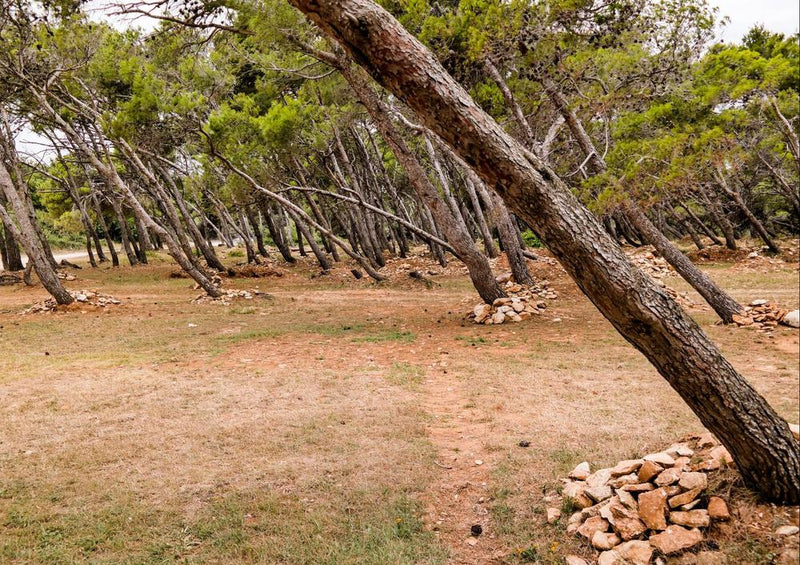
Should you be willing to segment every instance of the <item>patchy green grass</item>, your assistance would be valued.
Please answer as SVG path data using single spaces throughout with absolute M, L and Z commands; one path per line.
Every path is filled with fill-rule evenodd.
M 11 564 L 34 563 L 50 564 L 71 563 L 117 564 L 122 563 L 149 565 L 169 563 L 279 563 L 305 565 L 354 563 L 380 565 L 388 563 L 430 565 L 444 563 L 446 554 L 432 534 L 423 529 L 416 503 L 404 494 L 382 489 L 368 489 L 346 493 L 337 499 L 308 502 L 291 495 L 282 495 L 263 490 L 232 493 L 214 498 L 200 515 L 188 518 L 174 511 L 137 502 L 123 492 L 109 492 L 105 502 L 86 508 L 76 506 L 57 511 L 45 501 L 45 510 L 33 489 L 18 486 L 13 494 L 4 488 L 0 500 L 0 525 L 4 534 L 0 537 L 0 562 Z M 58 499 L 58 494 L 52 491 L 46 497 Z
M 352 341 L 358 343 L 377 343 L 394 341 L 401 343 L 410 343 L 415 341 L 417 337 L 415 333 L 408 331 L 398 331 L 393 330 L 389 331 L 385 331 L 353 339 Z
M 414 389 L 422 383 L 425 371 L 423 367 L 419 365 L 405 362 L 394 362 L 387 372 L 386 377 L 387 382 L 394 385 L 401 386 Z

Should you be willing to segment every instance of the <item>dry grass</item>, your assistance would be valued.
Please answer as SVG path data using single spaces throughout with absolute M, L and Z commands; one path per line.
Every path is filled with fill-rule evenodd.
M 231 280 L 236 288 L 259 288 L 273 296 L 226 306 L 190 304 L 195 293 L 187 280 L 169 278 L 170 265 L 81 272 L 75 287 L 95 287 L 124 301 L 110 310 L 19 317 L 23 306 L 44 297 L 41 289 L 0 288 L 0 421 L 0 562 L 17 563 L 413 563 L 560 563 L 566 550 L 585 551 L 560 525 L 546 526 L 543 513 L 565 472 L 582 459 L 601 466 L 659 448 L 700 427 L 698 420 L 638 353 L 625 343 L 556 267 L 536 266 L 561 294 L 547 316 L 514 326 L 477 327 L 462 322 L 476 298 L 463 276 L 440 277 L 431 290 L 333 277 L 310 280 L 314 268 L 301 264 L 279 279 Z M 696 316 L 734 363 L 786 418 L 796 419 L 798 407 L 798 333 L 780 328 L 774 340 L 749 331 L 715 326 L 708 312 Z M 796 308 L 797 270 L 754 273 L 710 266 L 715 276 L 740 299 L 768 298 Z M 482 523 L 485 532 L 474 546 L 465 543 L 472 523 Z

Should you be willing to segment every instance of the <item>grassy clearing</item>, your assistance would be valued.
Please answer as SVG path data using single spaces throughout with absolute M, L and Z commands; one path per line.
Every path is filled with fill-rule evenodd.
M 465 277 L 446 279 L 432 291 L 309 279 L 291 271 L 281 280 L 232 280 L 233 288 L 260 288 L 274 298 L 236 302 L 230 306 L 190 304 L 196 293 L 187 279 L 169 279 L 170 264 L 81 272 L 75 288 L 95 288 L 124 300 L 117 309 L 19 317 L 23 305 L 42 298 L 41 290 L 0 288 L 0 419 L 6 423 L 0 454 L 0 563 L 115 563 L 438 564 L 461 558 L 477 562 L 562 564 L 565 553 L 589 553 L 561 524 L 545 524 L 545 511 L 560 489 L 559 478 L 584 459 L 597 468 L 661 448 L 687 432 L 698 431 L 699 423 L 665 382 L 594 310 L 561 273 L 539 273 L 561 292 L 545 316 L 514 326 L 470 327 L 461 318 L 476 301 Z M 774 340 L 753 332 L 716 326 L 710 312 L 694 311 L 695 316 L 733 362 L 782 415 L 797 419 L 798 334 L 782 329 Z M 753 273 L 722 268 L 713 274 L 742 301 L 763 297 L 796 308 L 797 271 Z M 733 532 L 724 550 L 736 563 L 765 563 L 774 549 L 769 543 Z M 482 523 L 486 532 L 474 549 L 463 542 L 472 523 Z M 502 558 L 473 557 L 491 538 L 502 550 Z

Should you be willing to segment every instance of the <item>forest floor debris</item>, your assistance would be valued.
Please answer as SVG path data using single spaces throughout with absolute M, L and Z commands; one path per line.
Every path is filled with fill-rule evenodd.
M 29 307 L 23 310 L 22 314 L 32 314 L 53 312 L 61 310 L 67 310 L 89 306 L 100 308 L 104 308 L 108 306 L 121 304 L 121 301 L 112 296 L 101 293 L 95 290 L 69 290 L 68 292 L 72 295 L 75 300 L 71 305 L 59 306 L 53 297 L 35 303 Z
M 597 565 L 689 563 L 727 563 L 725 555 L 719 551 L 717 539 L 738 527 L 751 527 L 755 524 L 736 524 L 748 520 L 748 511 L 739 512 L 739 506 L 748 503 L 738 499 L 732 484 L 741 484 L 741 479 L 726 448 L 710 433 L 688 437 L 664 450 L 635 459 L 621 461 L 612 467 L 591 471 L 589 462 L 581 462 L 563 481 L 563 503 L 560 508 L 547 508 L 548 522 L 564 521 L 568 534 L 584 538 L 597 552 Z M 786 522 L 796 521 L 798 510 L 795 506 L 782 515 L 778 511 L 769 526 L 773 537 L 780 538 L 778 555 L 791 557 L 797 554 L 797 525 Z M 575 555 L 572 563 L 588 563 L 583 557 Z M 688 553 L 699 550 L 699 554 Z

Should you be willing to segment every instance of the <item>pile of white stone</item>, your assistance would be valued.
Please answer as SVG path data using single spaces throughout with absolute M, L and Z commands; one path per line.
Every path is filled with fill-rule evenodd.
M 648 246 L 626 251 L 630 260 L 644 272 L 657 279 L 667 277 L 675 274 L 674 270 L 664 258 L 656 255 L 652 252 L 652 247 Z
M 61 270 L 57 270 L 56 273 L 57 277 L 62 280 L 69 281 L 73 281 L 77 280 L 77 277 L 70 273 Z
M 567 518 L 567 533 L 585 538 L 599 552 L 597 565 L 634 565 L 665 564 L 664 556 L 673 556 L 696 547 L 706 541 L 705 531 L 713 521 L 729 521 L 731 517 L 727 502 L 722 498 L 705 492 L 709 484 L 708 474 L 733 463 L 730 454 L 708 432 L 696 440 L 693 450 L 688 442 L 676 444 L 662 452 L 649 454 L 640 459 L 620 461 L 615 467 L 591 471 L 589 463 L 580 463 L 564 481 L 563 495 L 579 510 Z M 547 508 L 547 518 L 550 523 L 563 519 L 558 508 Z M 589 565 L 584 558 L 572 555 L 566 558 L 567 565 Z M 776 535 L 796 534 L 797 527 L 787 526 Z M 795 425 L 792 432 L 798 434 Z
M 509 322 L 520 322 L 534 315 L 542 314 L 548 306 L 542 299 L 556 300 L 559 296 L 549 285 L 549 281 L 543 280 L 529 286 L 518 284 L 508 279 L 503 287 L 508 296 L 496 299 L 491 305 L 484 303 L 476 305 L 471 313 L 466 317 L 477 324 L 491 325 Z
M 85 290 L 72 290 L 68 291 L 73 297 L 77 305 L 89 305 L 97 307 L 103 307 L 122 304 L 119 300 L 109 295 L 106 295 L 96 291 L 83 289 Z M 54 298 L 49 298 L 43 301 L 35 303 L 31 306 L 23 311 L 22 314 L 31 314 L 57 311 L 58 305 Z
M 231 302 L 236 299 L 252 300 L 255 296 L 262 295 L 261 291 L 255 289 L 247 290 L 219 289 L 222 294 L 218 297 L 212 297 L 206 293 L 201 294 L 192 300 L 192 303 L 200 304 L 209 303 L 213 304 L 230 305 Z

